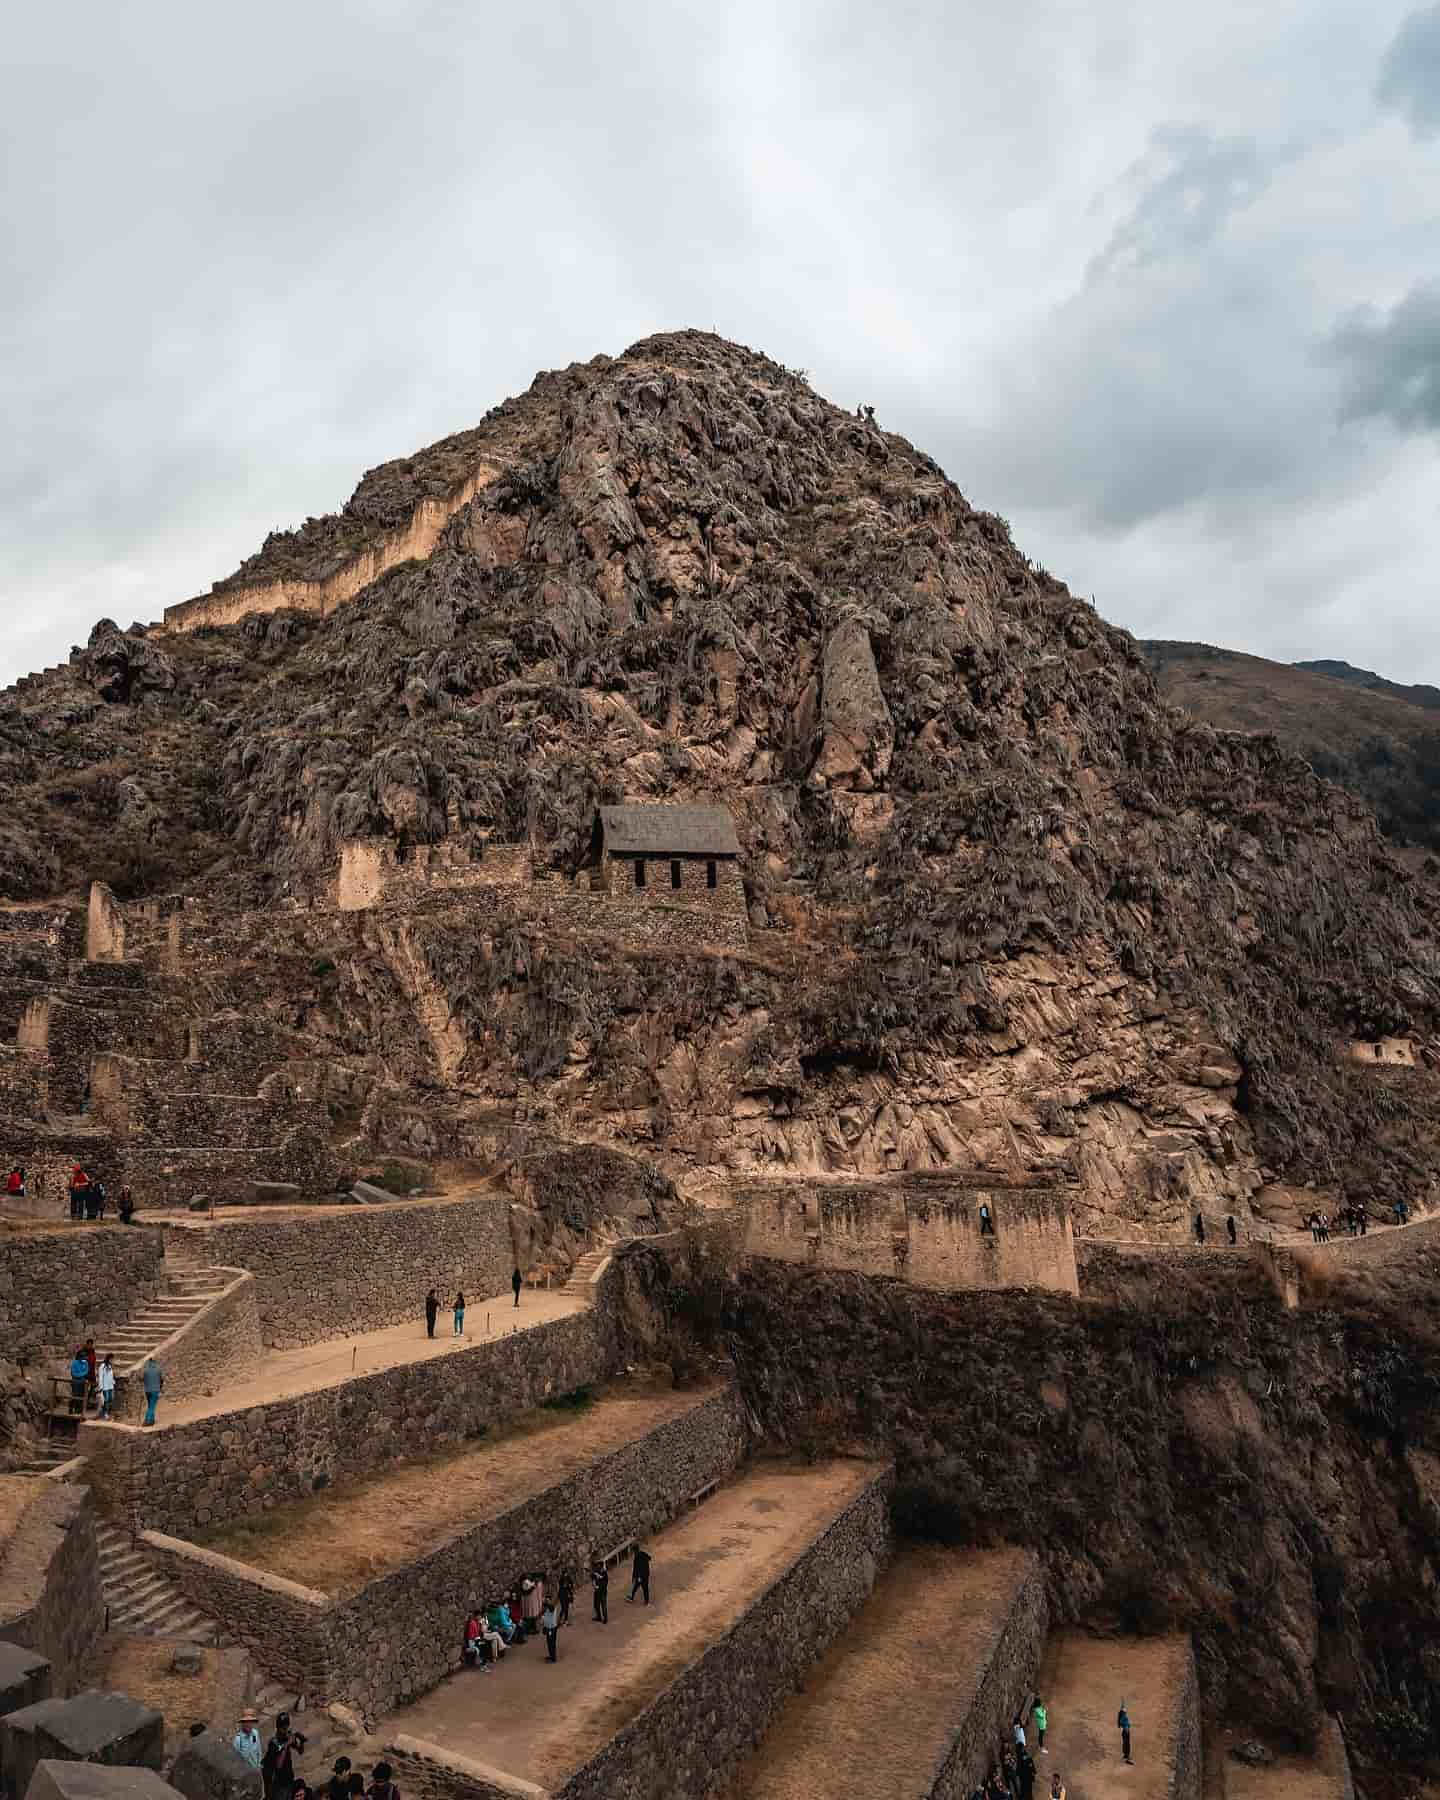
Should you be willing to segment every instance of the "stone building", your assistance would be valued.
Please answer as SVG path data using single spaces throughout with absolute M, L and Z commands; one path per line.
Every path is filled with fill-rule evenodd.
M 731 815 L 726 808 L 626 804 L 600 807 L 592 847 L 592 890 L 602 891 L 613 900 L 639 906 L 683 905 L 743 918 L 745 902 L 739 859 L 740 849 Z

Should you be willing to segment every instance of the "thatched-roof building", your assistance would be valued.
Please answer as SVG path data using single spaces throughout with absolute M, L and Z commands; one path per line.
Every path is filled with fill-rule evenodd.
M 600 807 L 596 822 L 592 860 L 598 871 L 598 885 L 614 898 L 642 904 L 690 905 L 744 917 L 746 908 L 740 866 L 740 847 L 732 817 L 725 807 L 627 804 Z

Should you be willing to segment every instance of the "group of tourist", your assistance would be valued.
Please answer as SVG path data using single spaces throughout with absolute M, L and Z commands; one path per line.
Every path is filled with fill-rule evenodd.
M 558 1662 L 559 1631 L 570 1624 L 575 1594 L 574 1576 L 568 1568 L 560 1573 L 552 1594 L 548 1577 L 543 1570 L 519 1576 L 504 1596 L 490 1601 L 484 1608 L 472 1606 L 463 1627 L 462 1656 L 465 1666 L 485 1672 L 499 1665 L 507 1651 L 539 1632 L 545 1639 L 548 1663 Z M 630 1603 L 640 1596 L 645 1606 L 651 1603 L 651 1553 L 638 1544 L 632 1552 Z M 590 1570 L 594 1622 L 608 1624 L 609 1571 L 604 1562 L 596 1560 Z
M 70 1390 L 69 1412 L 73 1415 L 82 1416 L 88 1413 L 94 1403 L 98 1418 L 104 1420 L 112 1418 L 116 1389 L 116 1373 L 111 1352 L 98 1357 L 93 1337 L 76 1349 L 69 1368 Z M 153 1354 L 147 1357 L 142 1369 L 141 1382 L 146 1402 L 143 1425 L 153 1425 L 164 1382 L 163 1372 Z
M 992 1766 L 987 1780 L 974 1790 L 971 1800 L 1035 1800 L 1039 1776 L 1035 1757 L 1049 1755 L 1045 1742 L 1048 1726 L 1048 1710 L 1038 1693 L 1029 1705 L 1016 1713 L 1011 1728 L 1011 1742 L 1006 1744 L 1000 1757 Z M 1132 1724 L 1126 1702 L 1122 1696 L 1115 1724 L 1120 1734 L 1120 1753 L 1123 1764 L 1132 1764 L 1131 1741 Z M 1052 1773 L 1048 1789 L 1039 1790 L 1048 1800 L 1067 1800 L 1067 1790 L 1059 1771 Z M 1029 1731 L 1034 1732 L 1034 1751 L 1032 1755 Z
M 438 1316 L 442 1308 L 437 1289 L 431 1288 L 427 1293 L 424 1305 L 427 1333 L 428 1338 L 434 1339 Z M 463 1291 L 458 1289 L 451 1307 L 453 1319 L 453 1336 L 464 1336 L 464 1322 L 466 1307 L 466 1299 Z M 514 1307 L 519 1308 L 523 1277 L 520 1269 L 517 1265 L 512 1271 L 511 1282 Z
M 289 1713 L 277 1714 L 274 1735 L 262 1746 L 257 1712 L 249 1708 L 243 1710 L 231 1745 L 239 1756 L 262 1776 L 265 1800 L 401 1800 L 389 1762 L 381 1761 L 374 1764 L 368 1783 L 363 1773 L 353 1768 L 350 1758 L 342 1755 L 334 1760 L 330 1780 L 321 1787 L 312 1787 L 296 1766 L 307 1744 L 304 1734 L 292 1728 Z
M 1329 1214 L 1319 1210 L 1312 1210 L 1305 1222 L 1315 1243 L 1329 1242 L 1332 1230 L 1345 1233 L 1352 1237 L 1368 1235 L 1368 1210 L 1358 1203 L 1340 1207 L 1333 1219 Z M 1404 1223 L 1408 1215 L 1408 1209 L 1402 1200 L 1396 1204 L 1396 1224 Z
M 70 1215 L 72 1220 L 94 1222 L 103 1221 L 109 1201 L 109 1194 L 104 1182 L 79 1163 L 72 1170 L 69 1187 Z M 129 1184 L 122 1184 L 117 1196 L 117 1212 L 121 1223 L 129 1224 L 136 1209 Z M 18 1174 L 21 1179 L 20 1193 L 24 1192 L 25 1170 L 12 1171 L 11 1180 Z

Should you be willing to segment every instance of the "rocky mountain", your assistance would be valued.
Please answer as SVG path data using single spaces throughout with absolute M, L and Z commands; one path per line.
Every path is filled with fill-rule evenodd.
M 539 876 L 563 890 L 587 857 L 598 805 L 624 800 L 728 806 L 740 835 L 749 947 L 674 949 L 536 924 L 498 890 L 482 916 L 423 908 L 411 919 L 275 911 L 246 975 L 247 1004 L 301 1036 L 382 1148 L 464 1149 L 502 1112 L 648 1157 L 692 1196 L 720 1192 L 729 1176 L 981 1165 L 1073 1168 L 1082 1228 L 1180 1230 L 1194 1206 L 1293 1212 L 1290 1183 L 1427 1198 L 1436 1169 L 1433 1055 L 1440 1012 L 1434 885 L 1395 860 L 1366 809 L 1272 737 L 1240 737 L 1166 706 L 1139 647 L 1018 552 L 1002 519 L 974 510 L 928 455 L 816 395 L 802 375 L 712 335 L 680 331 L 541 377 L 470 430 L 366 475 L 342 513 L 282 533 L 165 629 L 101 623 L 65 666 L 22 682 L 0 700 L 4 889 L 15 900 L 75 891 L 95 875 L 129 895 L 180 889 L 257 915 L 332 878 L 342 840 L 380 835 L 400 846 L 523 841 Z M 1385 1035 L 1415 1045 L 1417 1069 L 1360 1067 L 1347 1050 Z
M 1440 690 L 1422 685 L 1406 687 L 1342 662 L 1319 661 L 1289 665 L 1197 643 L 1150 640 L 1140 643 L 1165 698 L 1219 729 L 1273 733 L 1285 747 L 1300 756 L 1320 775 L 1349 789 L 1374 809 L 1382 830 L 1398 847 L 1440 849 L 1440 718 Z

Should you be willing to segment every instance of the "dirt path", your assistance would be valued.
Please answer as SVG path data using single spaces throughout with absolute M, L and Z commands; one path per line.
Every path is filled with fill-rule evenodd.
M 1041 1777 L 1036 1793 L 1046 1792 L 1052 1774 L 1058 1770 L 1072 1800 L 1165 1800 L 1168 1782 L 1167 1762 L 1172 1722 L 1183 1683 L 1186 1645 L 1183 1638 L 1104 1638 L 1072 1632 L 1050 1638 L 1043 1661 L 1039 1689 L 1048 1710 L 1047 1755 L 1038 1757 Z M 1123 1698 L 1132 1722 L 1132 1767 L 1123 1764 L 1116 1716 Z
M 589 1589 L 581 1589 L 571 1627 L 561 1631 L 557 1664 L 546 1663 L 543 1638 L 511 1651 L 490 1673 L 462 1672 L 379 1727 L 376 1736 L 407 1732 L 552 1790 L 641 1711 L 655 1695 L 729 1628 L 877 1472 L 875 1465 L 849 1461 L 818 1465 L 762 1464 L 649 1543 L 654 1559 L 651 1607 L 627 1604 L 624 1568 L 612 1575 L 609 1625 L 591 1622 Z
M 706 1403 L 717 1389 L 659 1389 L 641 1381 L 614 1385 L 580 1413 L 540 1408 L 481 1443 L 327 1489 L 314 1498 L 279 1506 L 251 1521 L 236 1521 L 199 1539 L 207 1546 L 291 1579 L 302 1569 L 305 1584 L 332 1595 L 352 1592 L 390 1569 L 400 1567 L 486 1519 L 508 1511 L 603 1456 Z
M 965 1651 L 984 1646 L 995 1623 L 1007 1616 L 1027 1561 L 1022 1551 L 972 1552 L 913 1550 L 898 1556 L 850 1630 L 829 1651 L 800 1694 L 792 1697 L 734 1788 L 734 1800 L 827 1800 L 853 1790 L 857 1770 L 872 1764 L 883 1771 L 883 1792 L 897 1800 L 925 1800 L 949 1737 L 967 1714 L 977 1685 L 977 1671 Z
M 466 1308 L 464 1337 L 454 1337 L 451 1312 L 441 1311 L 434 1340 L 427 1338 L 423 1316 L 396 1326 L 290 1350 L 268 1352 L 258 1372 L 246 1380 L 217 1388 L 215 1393 L 161 1405 L 161 1425 L 184 1423 L 341 1384 L 359 1375 L 451 1354 L 568 1317 L 587 1309 L 585 1301 L 560 1290 L 525 1290 L 516 1309 L 510 1292 L 482 1300 L 470 1299 Z

